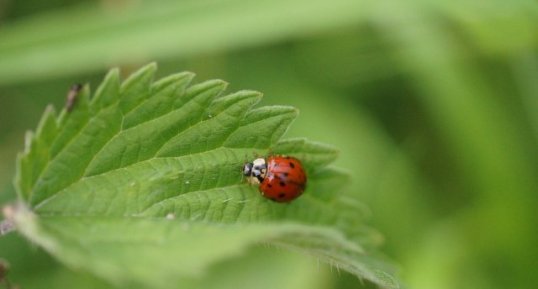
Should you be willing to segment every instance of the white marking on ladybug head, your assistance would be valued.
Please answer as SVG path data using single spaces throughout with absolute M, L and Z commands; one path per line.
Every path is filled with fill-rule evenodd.
M 267 168 L 265 159 L 261 158 L 257 158 L 259 159 L 255 159 L 252 163 L 247 163 L 244 165 L 243 174 L 248 177 L 247 179 L 249 183 L 254 184 L 260 184 L 263 180 L 265 177 L 267 172 Z

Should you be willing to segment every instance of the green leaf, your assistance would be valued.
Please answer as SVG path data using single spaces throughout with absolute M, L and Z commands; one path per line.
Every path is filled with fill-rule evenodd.
M 187 2 L 186 1 L 139 1 L 116 9 L 106 5 L 87 3 L 70 7 L 51 13 L 38 15 L 0 28 L 0 84 L 6 84 L 32 79 L 39 79 L 76 72 L 94 70 L 110 65 L 110 60 L 120 63 L 138 61 L 141 55 L 151 55 L 161 58 L 173 56 L 190 56 L 205 52 L 210 52 L 278 41 L 288 38 L 356 23 L 363 20 L 361 16 L 369 5 L 353 0 L 336 0 L 329 2 L 322 1 L 294 0 L 249 1 L 241 0 L 222 1 L 208 0 Z
M 114 63 L 135 63 L 147 55 L 161 59 L 183 59 L 193 56 L 278 42 L 332 30 L 342 31 L 350 27 L 392 23 L 400 19 L 411 22 L 414 18 L 400 11 L 407 7 L 432 19 L 442 19 L 459 28 L 470 41 L 482 50 L 507 53 L 533 49 L 538 41 L 534 30 L 538 10 L 524 1 L 517 1 L 508 6 L 499 0 L 500 5 L 481 5 L 467 1 L 410 1 L 403 9 L 386 9 L 386 3 L 379 1 L 338 0 L 326 1 L 294 0 L 259 0 L 254 2 L 246 0 L 214 0 L 180 1 L 162 0 L 158 1 L 138 1 L 116 6 L 89 1 L 78 5 L 70 5 L 52 12 L 38 14 L 8 22 L 0 28 L 0 84 L 12 84 L 32 80 L 40 80 L 100 69 Z M 396 25 L 386 36 L 391 37 L 400 32 L 405 25 Z
M 47 108 L 35 134 L 28 133 L 25 151 L 18 157 L 18 172 L 15 181 L 21 205 L 15 210 L 14 220 L 20 232 L 69 266 L 84 269 L 115 284 L 124 286 L 139 285 L 164 289 L 184 278 L 202 274 L 212 265 L 235 256 L 256 245 L 267 244 L 303 252 L 386 288 L 397 288 L 398 284 L 392 276 L 392 269 L 374 252 L 379 235 L 364 225 L 364 211 L 360 203 L 342 194 L 342 190 L 348 179 L 347 173 L 328 165 L 338 156 L 335 148 L 303 139 L 279 140 L 297 115 L 296 108 L 283 106 L 253 107 L 261 100 L 261 94 L 253 91 L 244 91 L 223 95 L 226 83 L 217 79 L 190 85 L 193 73 L 179 73 L 154 82 L 156 64 L 150 64 L 132 75 L 120 85 L 117 70 L 111 70 L 91 100 L 86 86 L 72 111 L 63 110 L 57 118 L 52 108 Z M 262 197 L 257 188 L 246 183 L 241 172 L 243 163 L 256 157 L 270 154 L 292 155 L 302 160 L 310 181 L 304 195 L 288 204 L 276 203 Z

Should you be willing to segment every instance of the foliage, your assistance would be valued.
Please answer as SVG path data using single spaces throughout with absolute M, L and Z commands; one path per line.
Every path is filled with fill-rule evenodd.
M 251 244 L 262 243 L 303 251 L 386 288 L 398 287 L 392 276 L 383 271 L 387 266 L 366 251 L 360 240 L 370 238 L 360 222 L 361 212 L 340 197 L 338 180 L 346 177 L 342 172 L 326 166 L 336 158 L 336 151 L 328 146 L 300 139 L 279 140 L 297 114 L 296 108 L 280 106 L 252 107 L 261 99 L 261 94 L 253 91 L 242 91 L 222 96 L 226 82 L 214 80 L 189 86 L 193 73 L 180 73 L 152 82 L 156 67 L 152 63 L 132 75 L 120 85 L 118 70 L 112 70 L 91 99 L 88 88 L 80 92 L 74 108 L 64 108 L 57 118 L 52 107 L 47 108 L 35 134 L 27 133 L 25 152 L 19 156 L 16 186 L 20 201 L 12 217 L 18 229 L 26 236 L 72 267 L 85 269 L 118 285 L 141 285 L 164 288 L 180 281 L 182 277 L 200 274 L 212 264 L 238 254 Z M 270 153 L 293 155 L 301 159 L 309 176 L 309 186 L 306 195 L 290 204 L 279 204 L 261 197 L 256 188 L 242 180 L 241 167 L 247 160 Z
M 64 91 L 74 83 L 99 84 L 103 70 L 117 66 L 127 75 L 145 62 L 159 61 L 159 77 L 185 70 L 196 71 L 200 79 L 226 78 L 233 90 L 249 86 L 265 92 L 262 105 L 286 104 L 301 108 L 302 113 L 286 133 L 286 137 L 306 137 L 333 144 L 340 149 L 340 157 L 331 163 L 352 172 L 348 198 L 366 203 L 371 210 L 362 209 L 361 225 L 367 218 L 386 238 L 360 239 L 360 244 L 384 242 L 383 251 L 397 261 L 410 288 L 534 288 L 538 282 L 534 267 L 538 258 L 535 210 L 538 168 L 537 36 L 538 6 L 535 1 L 447 1 L 429 0 L 393 1 L 219 0 L 155 1 L 79 0 L 27 1 L 0 0 L 0 191 L 0 201 L 7 202 L 16 198 L 11 181 L 15 171 L 13 157 L 21 147 L 25 129 L 34 127 L 47 103 L 64 104 Z M 290 253 L 271 248 L 254 247 L 207 268 L 207 277 L 184 278 L 183 288 L 227 288 L 276 283 L 275 288 L 368 288 L 353 276 Z M 13 233 L 0 239 L 1 257 L 12 263 L 8 277 L 23 288 L 106 287 L 100 280 L 81 271 L 66 268 Z

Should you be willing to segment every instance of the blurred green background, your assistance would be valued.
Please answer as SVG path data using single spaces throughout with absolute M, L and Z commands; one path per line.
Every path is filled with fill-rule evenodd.
M 47 103 L 62 107 L 68 88 L 75 82 L 89 83 L 94 89 L 110 67 L 120 66 L 124 75 L 151 61 L 159 62 L 159 76 L 185 70 L 196 72 L 198 81 L 217 77 L 231 82 L 230 90 L 253 89 L 265 92 L 264 104 L 296 105 L 302 112 L 287 136 L 303 136 L 335 145 L 342 150 L 337 165 L 352 172 L 353 182 L 349 190 L 371 208 L 371 225 L 379 229 L 386 238 L 382 250 L 399 265 L 400 276 L 409 288 L 423 289 L 466 288 L 535 288 L 538 284 L 538 215 L 535 208 L 538 203 L 538 9 L 537 1 L 439 1 L 417 0 L 404 1 L 210 0 L 167 1 L 115 0 L 0 0 L 0 204 L 14 199 L 13 179 L 16 152 L 22 149 L 25 130 L 34 129 Z M 370 285 L 328 266 L 319 265 L 315 259 L 265 248 L 255 249 L 244 257 L 214 267 L 206 278 L 187 280 L 180 288 L 366 288 Z M 63 267 L 39 249 L 13 234 L 0 238 L 0 256 L 11 263 L 10 279 L 24 288 L 103 288 L 107 286 L 87 274 Z

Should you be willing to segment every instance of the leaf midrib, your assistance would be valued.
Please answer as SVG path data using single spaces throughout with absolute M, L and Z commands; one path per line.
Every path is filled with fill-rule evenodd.
M 35 209 L 37 209 L 53 199 L 58 196 L 61 192 L 68 190 L 72 186 L 78 182 L 88 179 L 100 177 L 107 174 L 120 170 L 125 170 L 132 166 L 140 165 L 144 163 L 150 162 L 154 160 L 161 159 L 176 159 L 176 160 L 184 158 L 191 157 L 199 155 L 209 154 L 224 148 L 230 150 L 244 150 L 244 148 L 230 148 L 222 146 L 203 151 L 189 154 L 190 155 L 184 155 L 172 157 L 153 157 L 136 163 L 130 164 L 124 167 L 118 168 L 113 169 L 96 175 L 88 176 L 84 176 L 60 190 L 34 206 Z M 177 172 L 180 173 L 184 171 L 178 170 Z M 217 186 L 212 188 L 218 188 Z

